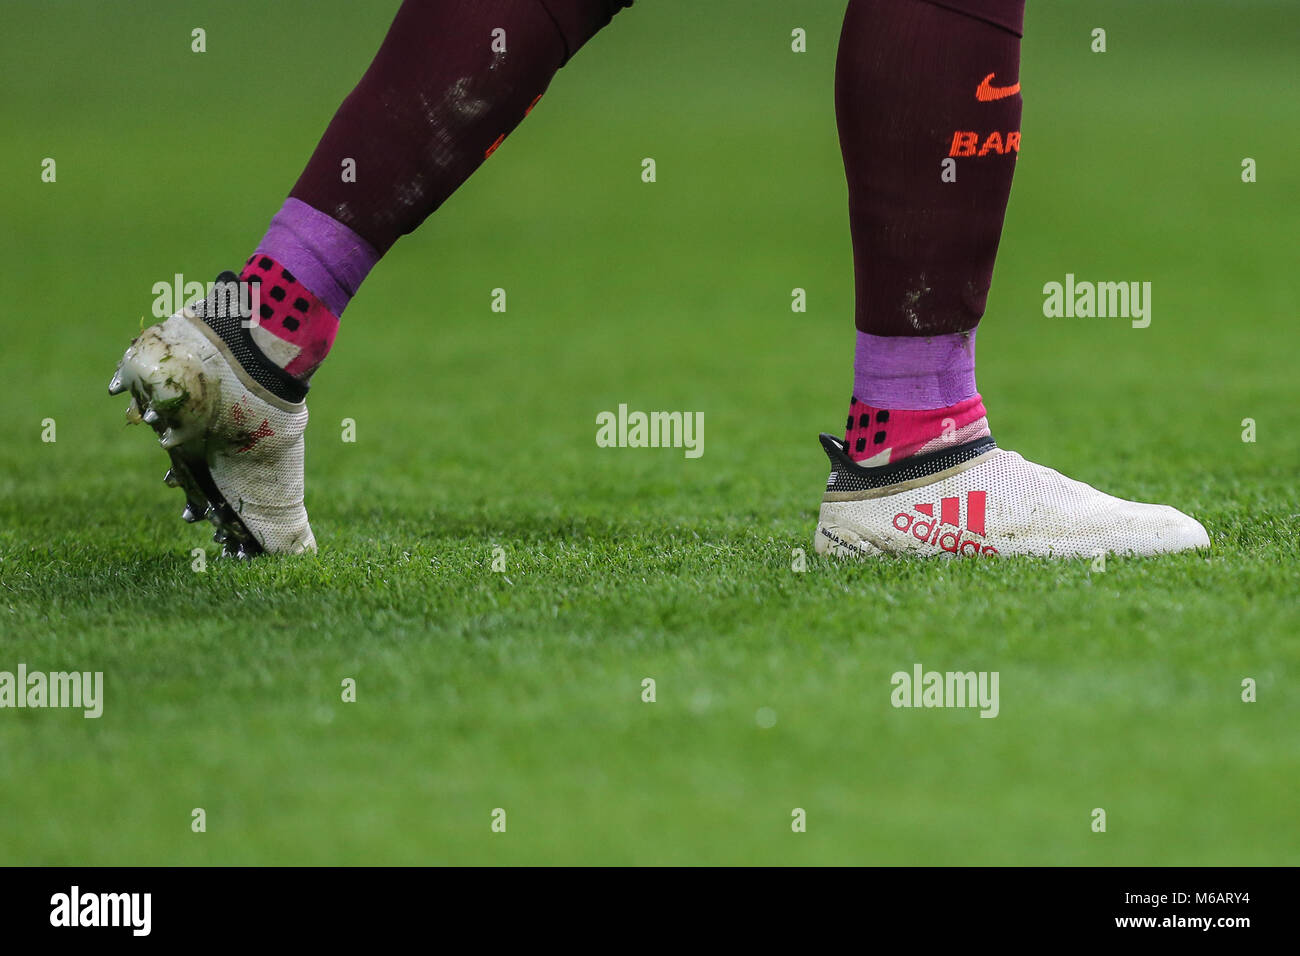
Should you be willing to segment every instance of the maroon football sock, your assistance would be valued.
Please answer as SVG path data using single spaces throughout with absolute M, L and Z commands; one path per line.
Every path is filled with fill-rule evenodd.
M 405 0 L 371 66 L 338 110 L 290 195 L 348 227 L 382 256 L 400 236 L 413 230 L 457 189 L 535 105 L 556 71 L 629 0 Z
M 1020 141 L 1019 34 L 989 21 L 992 16 L 1023 5 L 1000 0 L 933 3 L 923 0 L 850 0 L 842 30 L 836 72 L 836 111 L 848 187 L 856 282 L 856 323 L 859 331 L 880 336 L 932 336 L 966 331 L 976 326 L 984 310 Z M 958 6 L 969 11 L 988 9 L 989 19 L 949 9 Z

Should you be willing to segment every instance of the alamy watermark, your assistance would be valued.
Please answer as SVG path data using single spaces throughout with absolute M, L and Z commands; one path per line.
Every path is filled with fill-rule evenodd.
M 151 291 L 154 296 L 152 313 L 155 318 L 164 319 L 176 313 L 184 306 L 197 300 L 212 300 L 216 315 L 240 315 L 244 328 L 258 326 L 263 315 L 260 294 L 260 282 L 247 282 L 240 280 L 212 281 L 205 283 L 194 281 L 185 281 L 183 275 L 178 273 L 173 276 L 171 281 L 160 281 L 153 284 Z
M 151 931 L 151 892 L 112 893 L 82 892 L 79 886 L 72 885 L 68 893 L 56 893 L 50 897 L 51 910 L 49 921 L 52 927 L 117 927 L 130 928 L 134 937 L 148 936 Z
M 627 404 L 619 404 L 617 412 L 603 411 L 596 415 L 596 443 L 598 447 L 643 448 L 683 448 L 686 459 L 699 458 L 704 452 L 704 413 L 684 411 L 629 411 Z
M 1067 273 L 1064 283 L 1052 281 L 1043 285 L 1043 313 L 1046 318 L 1071 318 L 1110 317 L 1131 319 L 1132 328 L 1145 328 L 1150 325 L 1152 286 L 1151 281 L 1139 282 L 1076 281 L 1074 274 Z
M 896 708 L 948 708 L 979 707 L 981 718 L 996 718 L 1000 710 L 999 695 L 999 672 L 950 672 L 924 671 L 921 663 L 915 663 L 911 672 L 897 671 L 891 677 L 891 705 Z
M 60 708 L 83 709 L 85 718 L 99 718 L 103 711 L 103 672 L 28 672 L 26 665 L 20 662 L 16 672 L 0 671 L 0 708 Z

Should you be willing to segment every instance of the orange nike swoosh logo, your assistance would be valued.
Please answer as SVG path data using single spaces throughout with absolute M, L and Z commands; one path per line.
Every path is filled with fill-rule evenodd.
M 991 73 L 985 77 L 976 90 L 976 99 L 981 102 L 991 102 L 1014 95 L 1020 91 L 1021 87 L 1018 81 L 1011 86 L 996 87 L 992 86 L 990 81 L 994 78 L 995 74 Z

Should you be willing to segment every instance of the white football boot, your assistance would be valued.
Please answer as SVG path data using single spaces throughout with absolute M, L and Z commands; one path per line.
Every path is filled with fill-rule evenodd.
M 864 467 L 852 461 L 840 440 L 823 433 L 820 439 L 832 463 L 814 540 L 817 553 L 841 556 L 958 556 L 1029 555 L 1059 558 L 1094 557 L 1102 554 L 1154 555 L 1209 547 L 1209 538 L 1201 523 L 1169 506 L 1133 502 L 1111 496 L 997 447 L 991 436 L 879 467 Z
M 184 490 L 187 502 L 182 518 L 192 523 L 208 517 L 225 555 L 246 558 L 262 553 L 299 553 L 317 550 L 304 505 L 304 433 L 307 423 L 306 386 L 261 356 L 228 291 L 237 280 L 233 273 L 222 273 L 209 297 L 185 307 L 169 318 L 144 330 L 127 350 L 109 386 L 109 394 L 132 393 L 126 416 L 131 423 L 143 421 L 153 427 L 172 462 L 164 482 Z

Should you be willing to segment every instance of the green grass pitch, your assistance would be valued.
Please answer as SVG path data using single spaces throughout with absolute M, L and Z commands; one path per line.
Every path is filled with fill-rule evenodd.
M 178 521 L 182 497 L 161 484 L 166 457 L 105 392 L 115 361 L 152 307 L 152 284 L 180 272 L 201 282 L 243 261 L 384 33 L 397 2 L 152 3 L 127 18 L 111 3 L 14 4 L 0 43 L 6 129 L 1 157 L 5 415 L 0 416 L 0 669 L 104 671 L 104 713 L 0 709 L 0 863 L 1208 864 L 1296 864 L 1300 649 L 1295 229 L 1300 103 L 1292 94 L 1298 14 L 1288 3 L 1030 3 L 1024 52 L 1024 143 L 980 348 L 980 382 L 998 443 L 1118 495 L 1178 505 L 1208 526 L 1213 553 L 1156 560 L 911 562 L 791 564 L 794 548 L 808 550 L 827 467 L 815 433 L 840 429 L 851 385 L 852 281 L 845 192 L 830 95 L 842 2 L 638 2 L 561 71 L 535 112 L 458 194 L 379 265 L 345 316 L 337 347 L 311 392 L 307 502 L 322 549 L 314 559 L 221 563 L 207 533 Z M 890 707 L 890 674 L 919 662 L 928 669 L 999 671 L 1001 715 Z M 705 454 L 596 447 L 594 416 L 619 405 L 705 412 Z M 1152 281 L 1152 323 L 1043 317 L 1043 285 L 1065 277 Z M 190 52 L 192 28 L 207 29 L 207 53 Z M 808 312 L 791 313 L 793 288 L 807 289 Z M 807 30 L 807 53 L 790 52 L 794 27 Z M 492 289 L 507 289 L 507 312 L 490 311 Z M 57 182 L 40 182 L 43 158 L 57 160 Z M 657 160 L 657 182 L 641 182 L 642 158 Z M 1095 27 L 1107 30 L 1107 52 L 1090 52 Z M 1245 157 L 1258 162 L 1258 182 L 1241 182 Z M 493 809 L 507 811 L 506 833 L 491 832 Z

